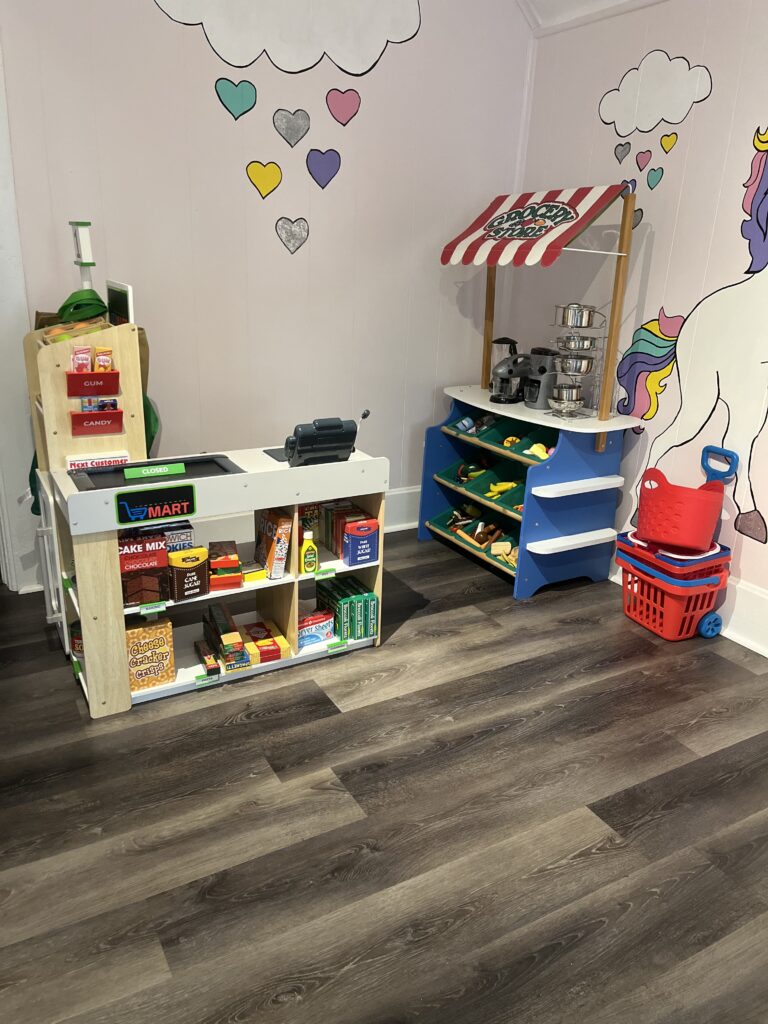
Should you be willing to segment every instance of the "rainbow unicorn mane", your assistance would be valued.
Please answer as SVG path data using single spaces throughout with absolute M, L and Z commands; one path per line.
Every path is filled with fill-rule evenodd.
M 741 231 L 743 237 L 748 241 L 751 260 L 747 273 L 756 273 L 768 266 L 768 129 L 762 133 L 758 127 L 752 140 L 755 151 L 748 180 L 744 184 L 745 192 L 742 207 L 748 218 L 742 222 Z
M 621 415 L 633 415 L 649 421 L 658 413 L 659 397 L 666 387 L 666 381 L 675 366 L 677 340 L 685 318 L 681 316 L 668 316 L 662 307 L 658 317 L 641 325 L 634 333 L 631 345 L 618 364 L 617 377 L 620 385 L 626 393 L 626 397 L 618 401 L 617 410 Z

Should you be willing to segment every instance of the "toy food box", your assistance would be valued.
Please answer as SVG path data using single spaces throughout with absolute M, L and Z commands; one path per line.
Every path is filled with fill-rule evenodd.
M 170 620 L 166 618 L 151 622 L 144 622 L 140 625 L 126 628 L 126 646 L 128 661 L 130 688 L 132 692 L 148 689 L 175 680 L 175 674 L 172 628 Z
M 256 536 L 256 558 L 265 566 L 268 579 L 281 579 L 284 575 L 291 534 L 292 518 L 281 510 L 267 510 L 255 512 Z
M 379 529 L 378 521 L 374 519 L 367 519 L 355 522 L 347 523 L 344 528 L 343 541 L 343 561 L 350 566 L 355 566 L 378 561 Z

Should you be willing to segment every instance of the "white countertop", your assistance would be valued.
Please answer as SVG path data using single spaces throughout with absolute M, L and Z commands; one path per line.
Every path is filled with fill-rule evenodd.
M 116 488 L 79 491 L 66 470 L 55 470 L 51 473 L 56 501 L 68 520 L 72 534 L 109 532 L 120 528 L 115 517 L 115 498 L 119 491 L 150 490 L 154 487 L 193 483 L 196 491 L 196 512 L 185 517 L 191 519 L 239 514 L 259 509 L 385 492 L 389 484 L 389 461 L 383 457 L 371 457 L 356 449 L 347 461 L 313 466 L 290 467 L 287 463 L 275 461 L 261 449 L 210 452 L 225 456 L 242 469 L 244 473 L 198 478 L 128 481 Z M 185 455 L 169 456 L 149 461 L 163 463 L 184 461 Z
M 445 388 L 444 393 L 451 398 L 468 404 L 480 410 L 535 424 L 578 433 L 593 434 L 629 429 L 642 424 L 638 417 L 614 415 L 605 420 L 600 420 L 596 417 L 584 418 L 576 417 L 567 419 L 555 416 L 549 411 L 531 409 L 522 402 L 509 404 L 491 402 L 489 390 L 478 385 L 458 385 Z

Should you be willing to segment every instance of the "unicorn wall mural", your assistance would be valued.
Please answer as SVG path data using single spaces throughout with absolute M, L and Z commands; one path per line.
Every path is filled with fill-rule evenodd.
M 668 452 L 692 442 L 703 430 L 722 403 L 728 416 L 721 444 L 739 453 L 741 464 L 733 495 L 738 512 L 735 522 L 735 531 L 760 543 L 768 543 L 765 510 L 757 509 L 752 484 L 754 447 L 768 415 L 768 329 L 765 322 L 768 303 L 768 241 L 768 128 L 763 132 L 758 128 L 753 137 L 754 153 L 742 205 L 746 216 L 740 231 L 748 243 L 750 262 L 744 278 L 701 299 L 688 316 L 668 316 L 662 307 L 658 317 L 639 326 L 617 369 L 618 382 L 627 394 L 618 404 L 618 411 L 650 421 L 655 417 L 673 371 L 680 382 L 681 405 L 671 423 L 653 439 L 647 465 L 655 467 Z

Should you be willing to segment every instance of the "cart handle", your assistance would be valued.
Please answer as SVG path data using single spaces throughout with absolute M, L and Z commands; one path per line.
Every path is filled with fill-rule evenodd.
M 702 448 L 701 465 L 705 473 L 707 482 L 714 481 L 726 481 L 737 473 L 739 462 L 739 455 L 731 450 L 709 445 Z M 713 455 L 725 460 L 728 465 L 724 470 L 711 465 L 710 459 Z
M 684 588 L 689 588 L 718 585 L 721 583 L 721 576 L 715 576 L 690 580 L 681 580 L 658 571 L 622 552 L 621 556 L 616 558 L 619 565 L 626 563 L 633 568 L 638 569 L 643 573 L 651 577 L 670 584 Z

